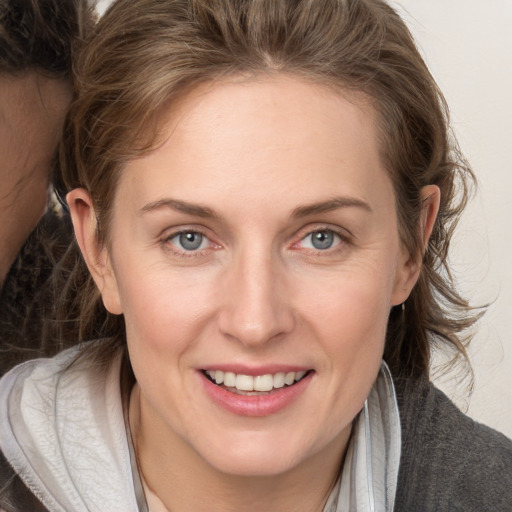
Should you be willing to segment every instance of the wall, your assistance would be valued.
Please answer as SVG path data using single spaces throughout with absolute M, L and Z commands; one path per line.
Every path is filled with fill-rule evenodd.
M 512 161 L 509 151 L 512 147 L 512 17 L 512 0 L 400 0 L 394 3 L 408 23 L 429 66 L 444 93 L 451 108 L 453 126 L 463 151 L 471 163 L 479 181 L 478 191 L 463 220 L 451 252 L 451 258 L 461 287 L 475 304 L 492 303 L 480 324 L 470 350 L 474 372 L 474 392 L 468 401 L 465 383 L 458 383 L 454 372 L 436 380 L 463 408 L 469 404 L 468 413 L 475 418 L 500 430 L 512 437 Z

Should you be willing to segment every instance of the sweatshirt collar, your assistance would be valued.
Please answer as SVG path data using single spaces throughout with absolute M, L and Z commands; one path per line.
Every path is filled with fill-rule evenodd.
M 354 421 L 352 434 L 341 475 L 327 502 L 323 512 L 348 512 L 356 510 L 360 512 L 392 512 L 395 498 L 401 449 L 401 434 L 400 419 L 394 385 L 387 365 L 382 361 L 381 369 L 362 410 Z

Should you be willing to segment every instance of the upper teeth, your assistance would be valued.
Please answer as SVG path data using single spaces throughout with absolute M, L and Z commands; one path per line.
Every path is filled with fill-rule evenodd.
M 223 384 L 227 387 L 233 387 L 241 391 L 270 391 L 275 388 L 281 388 L 285 385 L 291 385 L 304 377 L 307 371 L 289 372 L 287 373 L 281 372 L 274 374 L 268 374 L 256 376 L 252 376 L 240 374 L 236 374 L 232 372 L 225 372 L 218 370 L 210 370 L 205 372 L 208 376 L 218 384 Z

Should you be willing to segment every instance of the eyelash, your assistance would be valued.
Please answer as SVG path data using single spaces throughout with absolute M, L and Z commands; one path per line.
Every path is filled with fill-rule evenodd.
M 335 238 L 332 246 L 324 249 L 319 249 L 312 247 L 304 249 L 310 254 L 325 256 L 332 255 L 337 253 L 343 249 L 343 246 L 349 243 L 349 238 L 346 233 L 326 226 L 319 226 L 312 229 L 308 228 L 300 235 L 300 239 L 292 244 L 292 248 L 304 242 L 308 237 L 312 237 L 316 233 L 325 233 L 333 235 Z
M 215 250 L 222 247 L 214 242 L 200 229 L 181 229 L 166 236 L 161 240 L 166 249 L 170 251 L 179 257 L 187 258 L 192 257 L 205 257 L 205 251 Z M 327 256 L 342 250 L 342 246 L 349 243 L 349 238 L 345 233 L 327 226 L 320 226 L 313 229 L 309 228 L 303 230 L 298 241 L 292 243 L 291 247 L 294 248 L 316 233 L 325 233 L 333 235 L 335 238 L 332 246 L 324 249 L 317 249 L 313 247 L 304 249 L 309 254 Z M 208 241 L 209 247 L 192 250 L 182 249 L 178 248 L 171 240 L 186 234 L 199 235 L 203 238 L 202 244 L 204 240 Z
M 178 256 L 186 258 L 192 257 L 200 257 L 205 255 L 205 251 L 221 247 L 210 240 L 210 238 L 202 231 L 198 229 L 182 229 L 174 232 L 165 237 L 162 241 L 166 249 Z M 199 235 L 209 242 L 211 247 L 193 250 L 181 249 L 176 246 L 172 241 L 174 239 L 185 234 Z

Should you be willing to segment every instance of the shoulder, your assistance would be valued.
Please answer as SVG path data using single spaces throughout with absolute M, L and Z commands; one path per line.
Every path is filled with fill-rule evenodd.
M 396 512 L 414 510 L 419 511 L 501 511 L 510 510 L 512 499 L 512 441 L 490 428 L 476 422 L 462 413 L 444 394 L 428 382 L 413 383 L 398 379 L 395 383 L 402 425 L 402 451 L 398 483 Z

